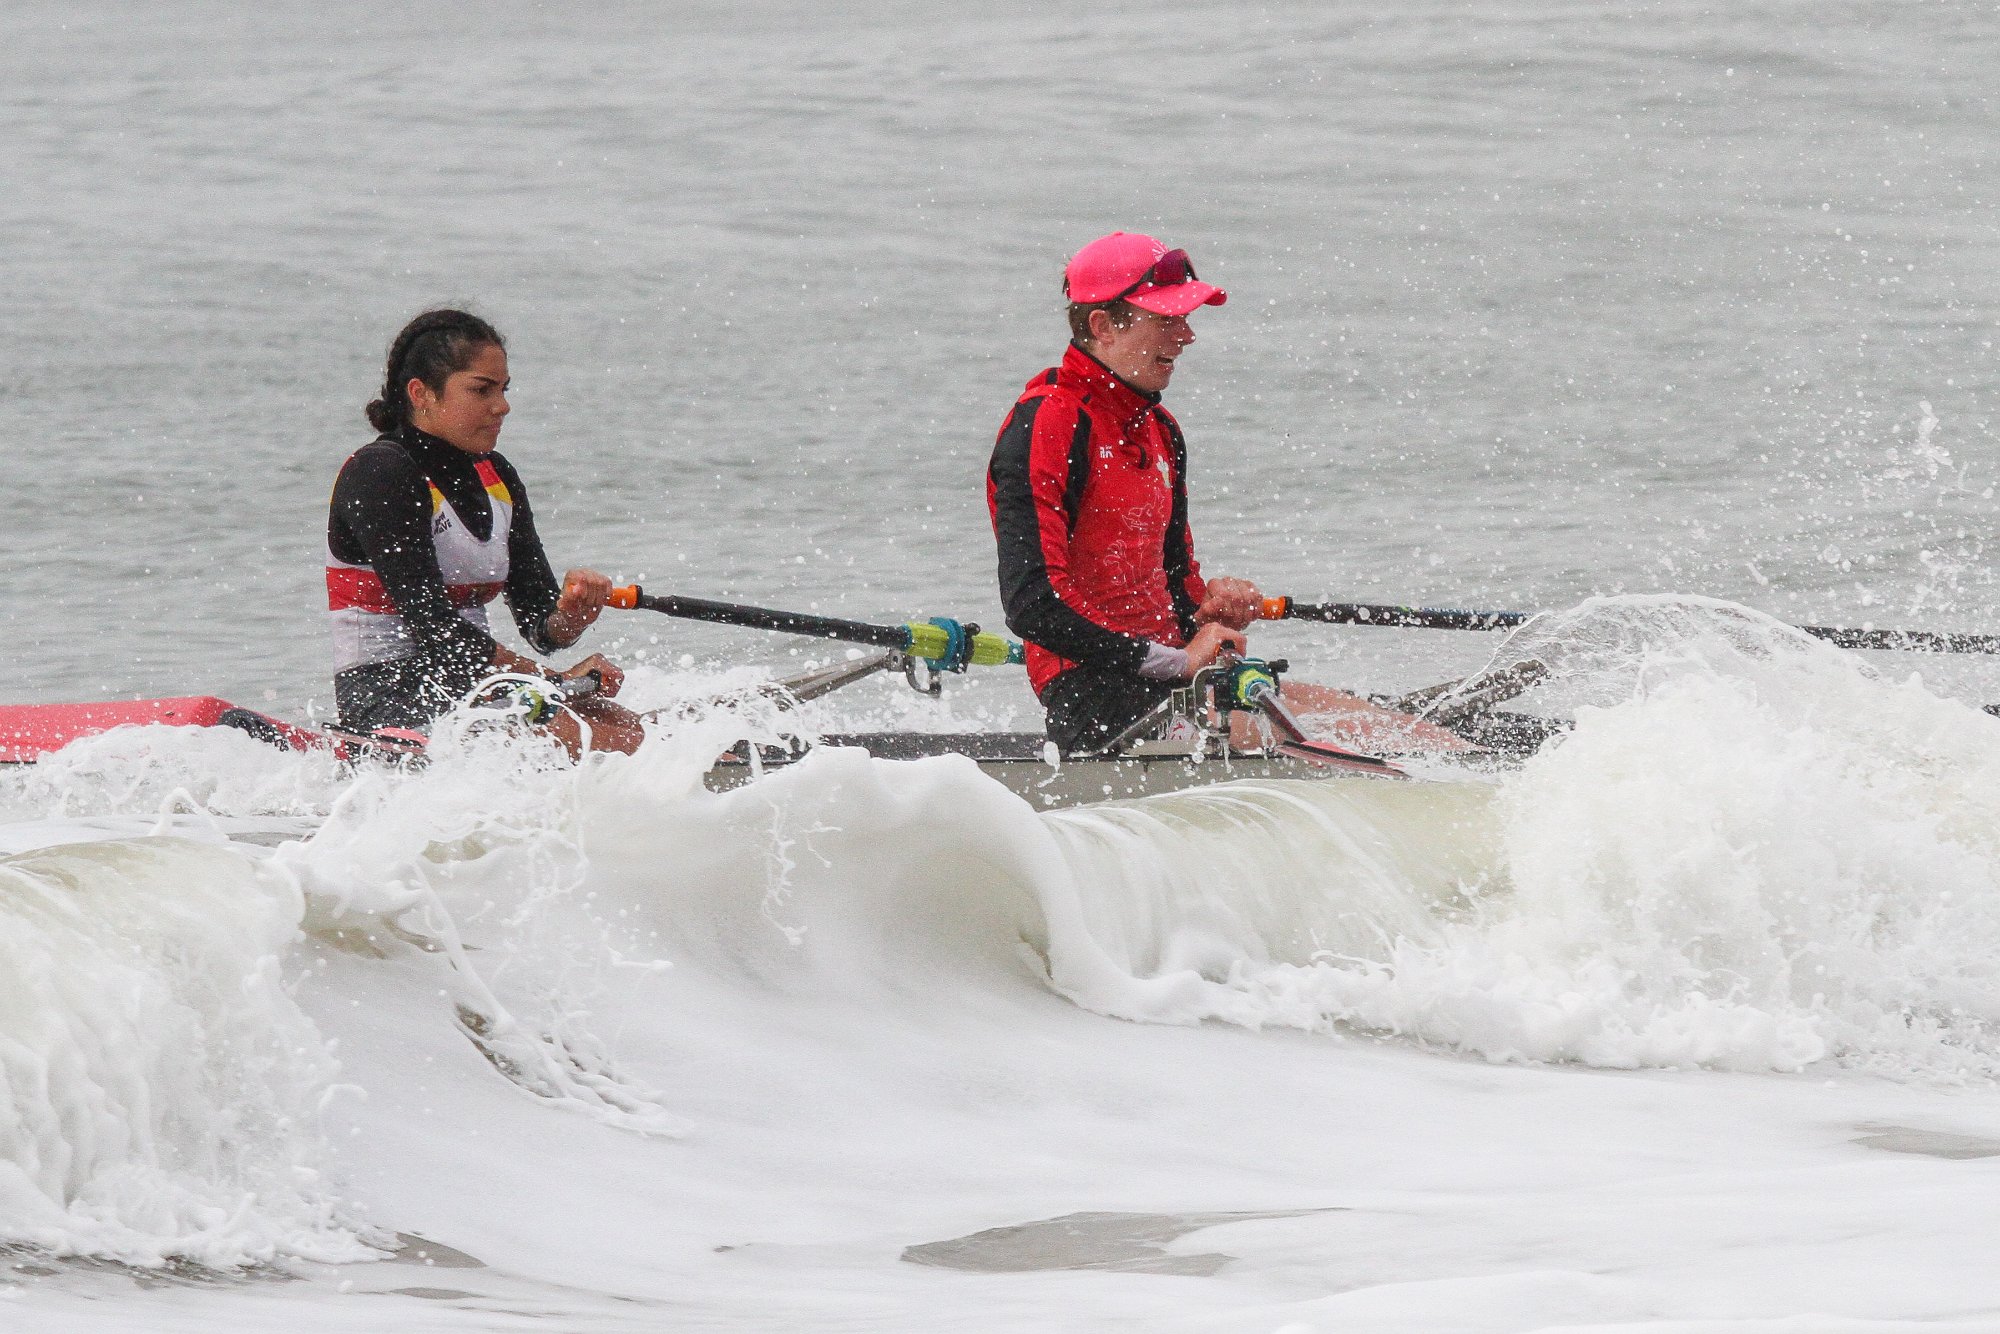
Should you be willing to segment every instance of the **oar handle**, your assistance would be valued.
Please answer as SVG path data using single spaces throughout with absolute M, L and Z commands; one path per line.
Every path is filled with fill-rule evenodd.
M 1023 646 L 1002 636 L 978 632 L 977 627 L 944 618 L 893 626 L 872 624 L 813 614 L 781 611 L 689 597 L 649 595 L 638 585 L 614 587 L 608 601 L 613 607 L 650 610 L 681 618 L 839 640 L 905 652 L 953 670 L 963 670 L 966 665 L 998 665 L 1024 662 Z

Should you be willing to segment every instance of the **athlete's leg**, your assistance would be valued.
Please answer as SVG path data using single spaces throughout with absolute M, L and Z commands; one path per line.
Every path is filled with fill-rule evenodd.
M 1312 683 L 1284 680 L 1280 692 L 1282 701 L 1311 731 L 1371 753 L 1418 750 L 1439 751 L 1463 751 L 1480 749 L 1474 744 L 1445 729 L 1400 712 L 1386 709 L 1346 692 Z M 1250 715 L 1239 715 L 1233 725 L 1232 742 L 1244 745 L 1255 723 Z
M 1094 752 L 1117 738 L 1171 692 L 1171 684 L 1147 680 L 1132 673 L 1078 665 L 1060 674 L 1044 687 L 1039 698 L 1046 712 L 1046 732 L 1065 755 Z
M 589 725 L 589 750 L 602 752 L 633 753 L 645 739 L 643 724 L 638 715 L 611 700 L 593 698 L 574 701 L 543 727 L 564 746 L 573 759 L 581 757 L 584 747 L 584 729 L 579 720 Z

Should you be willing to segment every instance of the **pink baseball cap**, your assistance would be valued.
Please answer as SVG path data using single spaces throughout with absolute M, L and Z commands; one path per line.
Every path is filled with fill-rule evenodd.
M 1064 290 L 1070 302 L 1088 304 L 1124 299 L 1135 306 L 1166 316 L 1184 316 L 1204 304 L 1222 305 L 1228 298 L 1224 290 L 1197 280 L 1185 249 L 1168 249 L 1163 243 L 1147 235 L 1115 232 L 1087 244 L 1069 261 L 1064 274 Z

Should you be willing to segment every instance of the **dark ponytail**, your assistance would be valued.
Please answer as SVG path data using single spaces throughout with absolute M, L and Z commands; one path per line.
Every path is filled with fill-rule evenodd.
M 442 393 L 449 375 L 467 368 L 480 348 L 489 345 L 505 349 L 504 339 L 486 320 L 456 309 L 434 309 L 419 314 L 402 329 L 390 345 L 381 396 L 367 405 L 367 419 L 376 430 L 387 433 L 408 424 L 411 410 L 407 387 L 411 378 L 419 379 L 435 393 Z

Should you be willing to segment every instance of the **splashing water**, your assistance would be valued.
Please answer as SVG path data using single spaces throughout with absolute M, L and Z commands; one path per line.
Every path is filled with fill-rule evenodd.
M 1288 796 L 1306 817 L 1284 829 L 1303 859 L 1246 860 L 1238 795 L 1187 795 L 1134 814 L 1083 811 L 1062 818 L 1091 866 L 1132 868 L 1092 929 L 1118 943 L 1146 993 L 1092 1006 L 1131 1017 L 1186 1022 L 1203 1018 L 1396 1033 L 1501 1060 L 1573 1060 L 1606 1067 L 1698 1066 L 1794 1071 L 1822 1058 L 1905 1078 L 1946 1081 L 2000 1074 L 2000 725 L 1909 680 L 1890 685 L 1854 658 L 1742 608 L 1688 599 L 1606 599 L 1532 624 L 1507 643 L 1496 662 L 1541 652 L 1559 666 L 1537 693 L 1575 706 L 1577 728 L 1492 790 L 1426 795 L 1431 864 L 1416 872 L 1359 843 L 1309 835 L 1353 821 L 1386 834 L 1382 795 L 1351 785 L 1325 785 Z M 1335 903 L 1356 910 L 1341 932 Z
M 300 901 L 238 856 L 176 840 L 97 843 L 0 859 L 0 1079 L 0 1239 L 61 1255 L 84 1254 L 146 1266 L 178 1261 L 223 1268 L 296 1259 L 336 1262 L 375 1255 L 324 1182 L 316 1115 L 334 1068 L 314 1027 L 285 994 L 279 958 L 296 933 Z
M 1508 652 L 1562 647 L 1534 702 L 1576 710 L 1575 730 L 1506 776 L 1242 784 L 1042 816 L 959 758 L 894 764 L 835 749 L 727 794 L 701 786 L 712 757 L 741 736 L 771 741 L 800 723 L 753 696 L 680 717 L 637 754 L 565 765 L 540 744 L 499 733 L 443 730 L 426 769 L 321 770 L 317 758 L 245 750 L 245 768 L 201 782 L 219 739 L 190 732 L 101 738 L 62 765 L 17 778 L 104 820 L 207 808 L 210 846 L 157 838 L 53 848 L 0 862 L 0 956 L 20 982 L 0 1004 L 0 1091 L 11 1101 L 0 1235 L 57 1252 L 223 1265 L 364 1255 L 369 1237 L 324 1179 L 316 1116 L 334 1075 L 329 1050 L 280 984 L 302 955 L 339 947 L 424 976 L 398 1023 L 457 1027 L 494 1071 L 553 1107 L 643 1135 L 678 1135 L 692 1123 L 603 1039 L 636 994 L 696 1053 L 755 1047 L 760 1032 L 934 1050 L 1054 991 L 1085 1010 L 1127 1021 L 1390 1035 L 1496 1060 L 1793 1071 L 1826 1062 L 1932 1084 L 2000 1076 L 2000 724 L 1737 607 L 1680 599 L 1603 601 L 1527 627 Z M 318 810 L 316 832 L 273 849 L 220 844 L 243 812 Z

